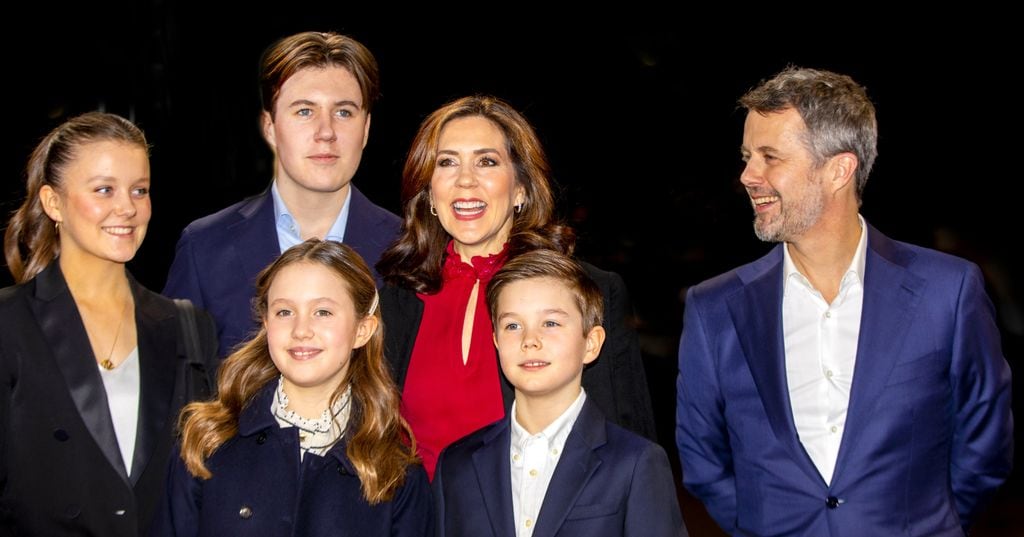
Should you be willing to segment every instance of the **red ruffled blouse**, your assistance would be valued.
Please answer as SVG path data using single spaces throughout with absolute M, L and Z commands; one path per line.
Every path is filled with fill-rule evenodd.
M 500 253 L 485 257 L 473 257 L 470 264 L 464 263 L 450 241 L 446 248 L 447 255 L 443 266 L 441 290 L 435 294 L 417 294 L 424 304 L 423 316 L 411 356 L 403 391 L 402 414 L 411 426 L 416 439 L 418 452 L 431 480 L 441 450 L 455 440 L 503 417 L 504 411 L 496 351 L 492 340 L 492 327 L 485 296 L 486 285 L 506 261 L 508 245 Z M 462 351 L 462 331 L 469 298 L 477 280 L 479 284 L 468 359 L 463 364 Z

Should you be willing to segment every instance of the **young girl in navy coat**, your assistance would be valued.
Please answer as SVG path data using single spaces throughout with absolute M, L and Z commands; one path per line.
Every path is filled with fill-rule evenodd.
M 194 536 L 367 535 L 416 536 L 427 534 L 432 524 L 432 509 L 426 475 L 416 458 L 409 428 L 400 416 L 398 394 L 384 364 L 378 296 L 371 272 L 359 256 L 342 243 L 312 239 L 289 249 L 258 276 L 255 308 L 263 323 L 258 333 L 223 362 L 219 375 L 217 400 L 189 405 L 181 413 L 182 446 L 170 473 L 167 499 L 152 531 L 156 535 Z

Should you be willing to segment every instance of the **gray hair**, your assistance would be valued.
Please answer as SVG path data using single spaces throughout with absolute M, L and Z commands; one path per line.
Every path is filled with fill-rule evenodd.
M 807 128 L 804 141 L 814 160 L 815 166 L 821 167 L 829 158 L 848 151 L 857 157 L 856 182 L 856 194 L 859 202 L 877 154 L 877 124 L 874 106 L 869 99 L 865 89 L 848 76 L 826 71 L 790 66 L 745 94 L 739 100 L 740 105 L 749 111 L 765 114 L 793 108 L 799 113 Z

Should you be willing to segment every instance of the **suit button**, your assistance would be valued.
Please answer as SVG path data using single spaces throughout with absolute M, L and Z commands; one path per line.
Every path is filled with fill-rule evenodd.
M 833 509 L 837 508 L 840 503 L 839 499 L 833 496 L 829 496 L 826 500 L 826 505 L 829 509 Z
M 257 437 L 256 442 L 261 445 L 265 443 L 267 436 L 266 432 L 261 432 Z
M 242 506 L 239 512 L 239 516 L 243 519 L 248 519 L 252 517 L 253 513 L 252 509 L 248 506 Z
M 124 509 L 119 509 L 114 511 L 114 515 L 117 516 L 123 516 L 126 514 L 126 510 Z
M 53 437 L 57 440 L 61 442 L 65 442 L 65 441 L 69 440 L 70 436 L 65 430 L 61 429 L 56 429 L 53 433 Z

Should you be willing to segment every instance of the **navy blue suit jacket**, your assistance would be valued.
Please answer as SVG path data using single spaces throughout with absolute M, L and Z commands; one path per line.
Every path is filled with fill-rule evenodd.
M 599 537 L 627 536 L 663 537 L 687 535 L 681 516 L 668 458 L 660 446 L 607 421 L 599 409 L 588 397 L 569 435 L 545 496 L 533 533 L 533 537 L 576 536 Z M 450 445 L 440 455 L 433 483 L 437 522 L 437 537 L 515 537 L 510 468 L 511 429 L 509 416 L 498 421 Z
M 311 537 L 357 537 L 378 536 L 401 537 L 427 537 L 431 535 L 432 508 L 429 484 L 424 469 L 418 464 L 407 467 L 405 482 L 389 501 L 371 505 L 363 497 L 360 478 L 347 456 L 345 438 L 321 456 L 306 454 L 300 462 L 298 428 L 281 428 L 269 408 L 278 382 L 274 378 L 258 393 L 240 414 L 237 435 L 219 447 L 205 462 L 213 477 L 205 481 L 189 474 L 177 451 L 171 462 L 166 499 L 159 508 L 150 534 L 154 537 L 218 537 L 227 536 L 268 537 L 292 536 Z
M 255 279 L 259 272 L 280 255 L 272 195 L 268 187 L 265 192 L 195 221 L 185 228 L 177 244 L 176 252 L 163 293 L 167 297 L 186 298 L 213 315 L 218 330 L 219 354 L 224 357 L 239 343 L 249 338 L 257 327 L 251 303 L 255 293 Z M 398 235 L 401 223 L 397 216 L 371 202 L 353 185 L 350 210 L 345 233 L 345 242 L 361 255 L 372 270 L 382 253 Z M 381 278 L 374 272 L 379 285 Z
M 802 446 L 794 424 L 786 377 L 782 322 L 783 244 L 758 260 L 689 289 L 679 356 L 677 433 L 684 483 L 726 531 L 740 535 L 867 536 L 892 535 L 961 536 L 983 503 L 1008 476 L 1012 459 L 1012 419 L 1010 407 L 1010 371 L 1002 353 L 992 305 L 978 267 L 959 258 L 891 240 L 868 225 L 863 306 L 856 361 L 845 427 L 831 484 L 826 484 Z

